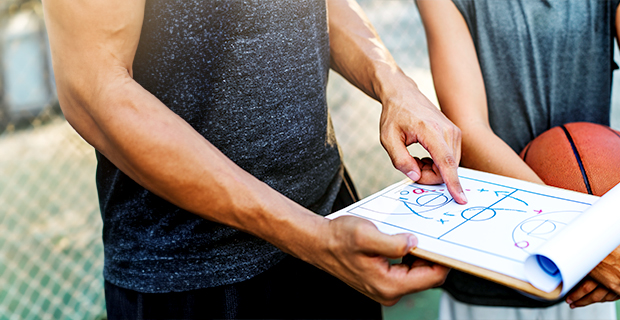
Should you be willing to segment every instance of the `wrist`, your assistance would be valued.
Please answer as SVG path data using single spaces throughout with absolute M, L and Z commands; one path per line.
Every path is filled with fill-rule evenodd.
M 318 255 L 317 253 L 324 245 L 326 239 L 325 235 L 330 221 L 281 195 L 283 201 L 275 206 L 265 206 L 264 209 L 272 208 L 261 214 L 263 222 L 257 223 L 262 225 L 262 232 L 256 235 L 266 240 L 287 253 L 300 259 L 313 264 Z
M 393 99 L 404 93 L 412 93 L 419 92 L 417 84 L 401 70 L 398 66 L 385 64 L 386 65 L 378 67 L 374 70 L 373 83 L 373 87 L 377 100 L 385 106 L 389 100 Z

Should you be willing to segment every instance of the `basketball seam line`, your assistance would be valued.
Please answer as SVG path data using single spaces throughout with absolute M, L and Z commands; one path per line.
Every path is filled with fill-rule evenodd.
M 564 125 L 560 125 L 565 134 L 568 139 L 579 166 L 588 194 L 593 194 L 587 175 L 580 156 L 571 135 Z
M 620 138 L 620 134 L 619 134 L 615 131 L 609 127 L 607 126 L 605 126 L 606 128 L 618 137 Z
M 527 145 L 523 156 L 523 161 L 526 162 L 526 160 L 529 150 L 531 146 L 531 143 Z

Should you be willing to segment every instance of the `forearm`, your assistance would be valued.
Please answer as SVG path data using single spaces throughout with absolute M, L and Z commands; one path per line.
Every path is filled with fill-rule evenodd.
M 545 184 L 528 165 L 502 140 L 498 136 L 494 134 L 491 128 L 482 124 L 477 125 L 473 124 L 460 124 L 463 136 L 461 164 L 465 167 L 519 179 L 542 184 Z
M 414 236 L 405 234 L 389 236 L 381 233 L 371 222 L 359 218 L 345 217 L 328 220 L 316 215 L 272 189 L 236 165 L 189 125 L 133 80 L 132 73 L 133 59 L 139 42 L 145 3 L 141 1 L 127 1 L 117 0 L 95 1 L 45 0 L 44 6 L 60 103 L 67 119 L 83 137 L 133 180 L 166 200 L 201 217 L 227 225 L 258 236 L 284 250 L 329 272 L 377 301 L 393 305 L 401 295 L 439 285 L 448 271 L 440 266 L 390 266 L 386 257 L 395 258 L 405 256 L 417 242 Z
M 59 86 L 61 104 L 68 120 L 82 136 L 126 174 L 142 186 L 172 203 L 201 217 L 239 229 L 262 238 L 297 256 L 304 256 L 303 251 L 316 244 L 317 228 L 326 223 L 322 217 L 317 216 L 278 193 L 236 165 L 200 135 L 195 130 L 129 77 L 127 72 L 123 75 L 119 72 L 113 75 L 106 73 L 94 78 L 105 79 L 100 83 L 86 83 L 87 87 L 97 87 L 96 92 L 89 92 L 88 99 L 81 98 L 79 92 L 88 91 L 76 83 L 60 81 Z
M 543 183 L 538 177 L 520 158 L 515 152 L 492 131 L 488 119 L 486 92 L 474 44 L 464 19 L 452 1 L 448 0 L 418 0 L 417 4 L 426 30 L 430 61 L 435 87 L 442 111 L 462 130 L 462 151 L 461 164 L 467 167 L 534 182 Z
M 381 102 L 396 95 L 400 90 L 405 89 L 417 88 L 415 82 L 405 75 L 400 69 L 361 9 L 355 1 L 347 0 L 328 0 L 329 31 L 330 35 L 331 65 L 333 69 L 354 85 L 371 97 Z
M 139 42 L 145 5 L 143 1 L 127 1 L 118 0 L 73 2 L 66 0 L 46 0 L 43 4 L 52 53 L 52 58 L 60 104 L 67 119 L 80 135 L 132 179 L 147 189 L 176 205 L 200 216 L 259 236 L 289 252 L 302 256 L 305 246 L 315 246 L 318 226 L 327 224 L 324 220 L 278 193 L 236 165 L 183 120 L 132 79 L 133 60 Z
M 338 72 L 354 85 L 382 104 L 382 111 L 380 121 L 380 141 L 390 157 L 393 165 L 411 179 L 423 183 L 434 184 L 445 182 L 450 193 L 459 204 L 467 202 L 458 180 L 457 169 L 460 157 L 460 132 L 419 90 L 414 81 L 403 73 L 379 38 L 376 32 L 356 2 L 352 0 L 328 0 L 328 12 L 332 68 Z M 430 154 L 436 166 L 431 170 L 421 171 L 417 162 L 409 153 L 406 147 L 414 143 L 420 143 Z

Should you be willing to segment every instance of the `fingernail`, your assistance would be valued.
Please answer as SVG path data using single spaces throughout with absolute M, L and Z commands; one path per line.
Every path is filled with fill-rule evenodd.
M 412 235 L 408 237 L 408 244 L 409 248 L 413 248 L 417 246 L 418 244 L 418 238 Z
M 410 178 L 411 180 L 415 182 L 415 181 L 419 180 L 420 176 L 417 172 L 413 171 L 409 171 L 411 172 L 406 173 L 406 176 Z
M 570 305 L 570 303 L 571 305 L 573 301 L 569 299 L 567 299 L 566 302 L 567 303 Z
M 462 190 L 460 193 L 461 198 L 462 198 L 467 204 L 468 200 L 464 192 Z

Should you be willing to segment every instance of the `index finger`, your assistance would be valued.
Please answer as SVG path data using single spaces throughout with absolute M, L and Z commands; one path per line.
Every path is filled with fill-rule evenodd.
M 413 293 L 440 286 L 443 284 L 450 270 L 450 268 L 434 263 L 426 263 L 423 261 L 415 263 L 410 267 L 403 264 L 392 265 L 390 272 L 395 276 L 394 280 L 396 280 L 402 290 L 408 293 Z
M 462 204 L 466 204 L 468 201 L 464 193 L 459 179 L 457 170 L 458 166 L 450 166 L 444 165 L 443 168 L 440 164 L 436 164 L 440 171 L 442 177 L 446 185 L 448 190 L 457 203 Z
M 436 166 L 438 167 L 443 180 L 446 185 L 449 192 L 458 204 L 466 204 L 468 201 L 464 193 L 458 177 L 458 162 L 457 158 L 444 141 L 439 140 L 434 143 L 430 143 L 429 146 L 434 146 L 427 148 Z M 455 144 L 458 145 L 454 151 L 460 153 L 460 143 Z

